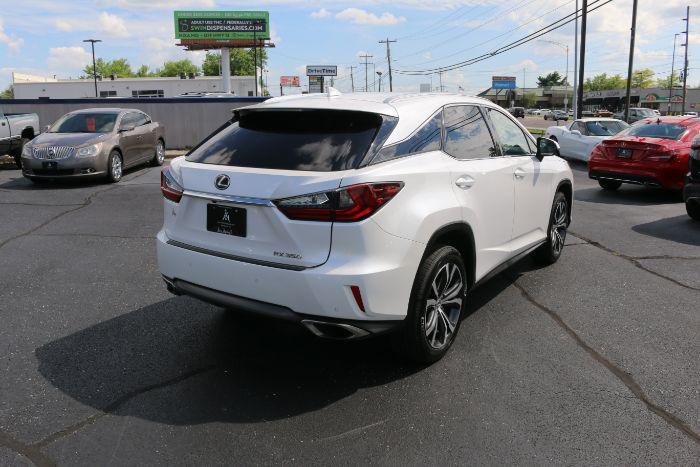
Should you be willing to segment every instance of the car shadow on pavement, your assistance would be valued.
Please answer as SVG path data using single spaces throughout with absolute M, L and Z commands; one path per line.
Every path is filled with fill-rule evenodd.
M 319 340 L 299 326 L 271 320 L 251 318 L 217 308 L 187 297 L 173 297 L 100 323 L 44 345 L 34 351 L 39 363 L 38 370 L 51 384 L 75 400 L 98 410 L 122 416 L 131 416 L 167 424 L 185 425 L 215 422 L 243 423 L 276 420 L 318 410 L 343 399 L 363 388 L 379 386 L 408 377 L 424 368 L 408 362 L 394 352 L 390 335 L 352 342 Z M 516 276 L 512 273 L 498 276 L 470 294 L 465 320 L 512 283 Z
M 606 191 L 599 187 L 579 189 L 575 190 L 574 199 L 578 201 L 603 204 L 634 205 L 640 206 L 647 205 L 675 204 L 683 201 L 679 193 L 669 190 L 630 185 L 624 185 L 616 191 Z
M 694 246 L 700 246 L 700 223 L 693 220 L 687 215 L 683 215 L 674 217 L 662 219 L 647 223 L 633 226 L 632 230 L 638 233 L 661 239 Z

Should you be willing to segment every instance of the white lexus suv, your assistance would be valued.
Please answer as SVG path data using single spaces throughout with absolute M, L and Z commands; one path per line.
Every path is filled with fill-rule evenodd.
M 161 187 L 164 198 L 164 226 L 157 236 L 158 265 L 169 290 L 231 309 L 297 322 L 321 338 L 354 339 L 393 330 L 404 351 L 416 361 L 431 362 L 441 358 L 455 339 L 469 290 L 531 252 L 543 263 L 554 263 L 562 252 L 572 206 L 573 178 L 554 141 L 534 137 L 503 109 L 485 100 L 454 94 L 341 94 L 332 88 L 327 94 L 280 97 L 234 111 L 234 117 L 183 157 L 177 158 L 162 172 Z

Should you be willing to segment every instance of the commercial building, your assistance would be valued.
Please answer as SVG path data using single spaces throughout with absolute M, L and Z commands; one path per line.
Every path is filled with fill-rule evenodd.
M 516 106 L 538 108 L 558 108 L 571 107 L 573 100 L 573 87 L 569 86 L 554 86 L 550 87 L 516 88 L 511 90 L 503 89 L 489 88 L 477 95 L 505 107 Z M 524 95 L 534 95 L 536 103 L 526 106 L 523 99 Z
M 175 97 L 186 93 L 205 92 L 222 92 L 222 78 L 214 76 L 196 76 L 192 74 L 178 77 L 132 78 L 108 78 L 98 79 L 97 84 L 98 97 L 110 98 L 117 97 L 130 98 L 151 97 L 155 98 L 164 97 Z M 93 79 L 58 79 L 14 73 L 12 86 L 15 99 L 52 99 L 95 98 L 95 89 Z M 255 95 L 255 80 L 253 76 L 230 76 L 232 90 L 234 95 L 243 97 Z
M 652 87 L 654 88 L 632 88 L 630 94 L 630 105 L 636 107 L 645 107 L 658 110 L 663 114 L 669 113 L 676 114 L 682 111 L 682 88 L 674 88 L 670 94 L 668 88 Z M 612 90 L 584 92 L 584 110 L 595 110 L 602 108 L 613 111 L 618 111 L 624 109 L 626 98 L 626 89 L 616 89 Z M 700 88 L 686 88 L 686 111 L 700 111 Z

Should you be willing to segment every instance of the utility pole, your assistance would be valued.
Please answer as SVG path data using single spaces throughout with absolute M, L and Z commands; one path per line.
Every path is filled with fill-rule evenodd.
M 684 66 L 683 79 L 682 102 L 682 106 L 681 115 L 685 114 L 686 108 L 686 89 L 688 69 L 688 60 L 689 38 L 689 26 L 690 16 L 689 11 L 691 7 L 687 6 L 687 12 L 686 17 L 682 20 L 686 21 L 685 38 L 685 44 L 682 45 L 685 47 Z
M 587 0 L 582 0 L 581 33 L 580 54 L 578 75 L 577 104 L 577 116 L 581 116 L 583 109 L 583 86 L 585 66 L 585 57 L 586 35 L 587 5 Z
M 633 64 L 635 41 L 636 26 L 637 8 L 638 0 L 633 0 L 632 23 L 631 27 L 630 48 L 629 55 L 628 72 L 626 88 L 625 113 L 625 121 L 629 121 L 629 111 L 631 96 L 631 86 L 633 70 Z
M 384 43 L 386 44 L 387 54 L 388 70 L 389 82 L 390 92 L 394 92 L 393 91 L 392 68 L 391 63 L 390 47 L 390 43 L 397 42 L 397 40 L 391 40 L 389 40 L 388 36 L 386 40 L 379 41 L 379 43 Z
M 359 58 L 363 58 L 364 59 L 365 71 L 365 92 L 368 92 L 368 59 L 373 57 L 372 55 L 364 54 L 365 55 L 360 55 Z
M 257 21 L 254 21 L 253 28 L 253 45 L 254 65 L 255 87 L 255 96 L 258 96 L 257 65 L 257 43 L 256 32 L 255 28 L 257 25 Z
M 98 42 L 102 42 L 101 40 L 95 39 L 86 39 L 88 40 L 83 40 L 83 42 L 89 42 L 91 43 L 92 51 L 93 71 L 94 85 L 95 95 L 96 99 L 98 97 L 97 82 L 96 59 L 95 61 L 95 43 Z
M 354 94 L 355 91 L 354 84 L 354 80 L 353 69 L 357 67 L 353 66 L 350 66 L 349 68 L 350 68 L 351 85 L 351 89 Z
M 578 65 L 578 0 L 576 0 L 575 3 L 575 35 L 574 52 L 574 70 L 573 93 L 573 97 L 572 108 L 574 113 L 573 118 L 574 120 L 578 118 L 578 109 L 577 104 L 578 100 L 577 91 L 578 75 L 577 77 Z
M 440 92 L 444 92 L 443 84 L 442 81 L 442 77 L 443 71 L 440 71 L 439 73 L 438 71 L 439 77 Z
M 671 75 L 669 89 L 669 93 L 668 108 L 667 115 L 671 115 L 672 95 L 674 81 L 675 65 L 676 47 L 677 37 L 681 34 L 677 32 L 674 36 L 673 52 L 672 57 L 672 62 Z

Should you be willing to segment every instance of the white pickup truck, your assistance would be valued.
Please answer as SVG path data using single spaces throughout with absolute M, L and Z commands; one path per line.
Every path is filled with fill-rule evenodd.
M 17 165 L 21 166 L 21 154 L 24 144 L 39 134 L 40 130 L 38 115 L 34 113 L 18 114 L 5 114 L 0 107 L 0 156 L 10 154 L 14 159 Z

